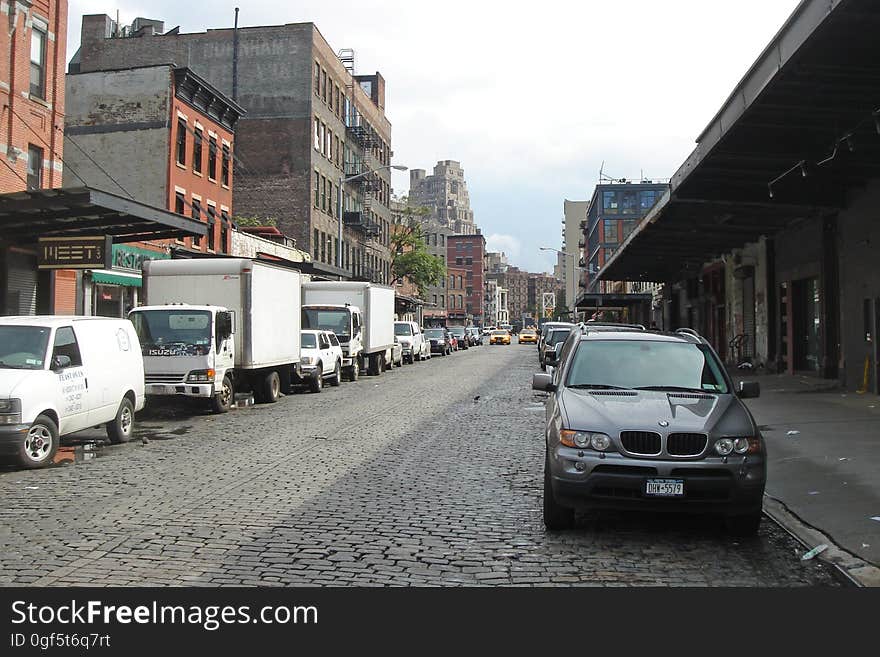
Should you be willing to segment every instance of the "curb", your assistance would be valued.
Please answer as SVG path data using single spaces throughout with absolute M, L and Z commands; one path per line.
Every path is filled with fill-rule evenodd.
M 857 587 L 880 587 L 880 569 L 841 547 L 830 537 L 815 527 L 805 522 L 789 509 L 782 501 L 765 494 L 763 506 L 763 513 L 808 550 L 822 544 L 827 544 L 828 548 L 815 557 L 833 568 L 838 577 L 845 583 Z

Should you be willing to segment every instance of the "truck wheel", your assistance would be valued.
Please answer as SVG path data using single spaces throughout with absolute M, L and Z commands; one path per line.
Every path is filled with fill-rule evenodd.
M 372 376 L 377 376 L 380 374 L 379 365 L 379 358 L 378 354 L 372 354 L 368 356 L 369 362 L 368 372 Z
M 226 413 L 232 407 L 234 398 L 234 388 L 230 376 L 224 376 L 220 391 L 212 398 L 212 411 L 217 414 Z
M 322 366 L 319 362 L 316 374 L 309 382 L 309 389 L 314 393 L 320 393 L 323 388 L 323 381 Z
M 341 363 L 337 360 L 333 377 L 330 382 L 332 387 L 338 387 L 341 383 L 342 378 Z
M 348 369 L 349 370 L 348 375 L 349 381 L 354 382 L 358 380 L 360 373 L 360 363 L 359 358 L 354 358 L 352 364 Z
M 263 387 L 261 398 L 262 403 L 274 403 L 279 399 L 281 391 L 280 378 L 276 371 L 271 371 L 265 375 L 262 383 Z
M 52 419 L 45 415 L 38 415 L 20 444 L 18 456 L 19 463 L 25 468 L 34 468 L 43 467 L 51 463 L 57 451 L 59 444 L 58 428 Z
M 134 407 L 131 401 L 127 398 L 123 398 L 116 415 L 115 419 L 106 424 L 106 429 L 109 440 L 113 444 L 117 444 L 129 442 L 133 436 L 134 416 Z

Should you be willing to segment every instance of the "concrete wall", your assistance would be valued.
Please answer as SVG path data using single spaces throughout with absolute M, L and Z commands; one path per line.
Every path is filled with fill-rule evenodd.
M 875 317 L 880 311 L 880 263 L 877 258 L 880 253 L 880 223 L 877 209 L 880 205 L 880 181 L 874 181 L 865 190 L 851 198 L 847 210 L 840 213 L 838 220 L 840 259 L 840 288 L 841 338 L 843 350 L 844 371 L 841 376 L 849 390 L 857 390 L 863 385 L 865 358 L 869 359 L 869 390 L 877 394 L 877 350 L 876 319 L 870 343 L 867 338 L 864 323 L 864 299 L 873 300 L 871 305 Z
M 256 258 L 258 254 L 269 254 L 293 262 L 307 262 L 311 260 L 308 254 L 296 248 L 287 246 L 258 236 L 234 230 L 231 235 L 231 255 L 236 257 L 249 258 Z
M 119 71 L 67 75 L 67 91 L 65 149 L 67 166 L 63 178 L 63 186 L 91 186 L 122 196 L 127 196 L 126 191 L 142 202 L 161 208 L 167 207 L 167 192 L 170 130 L 171 72 L 167 66 Z

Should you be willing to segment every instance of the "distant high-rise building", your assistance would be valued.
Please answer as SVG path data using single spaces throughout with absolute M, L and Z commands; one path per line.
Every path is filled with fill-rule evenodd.
M 411 205 L 428 208 L 432 217 L 437 223 L 450 229 L 454 235 L 472 235 L 478 232 L 470 205 L 468 192 L 463 170 L 459 162 L 451 160 L 442 160 L 435 165 L 433 175 L 426 176 L 425 169 L 414 169 L 410 171 L 410 184 L 409 197 Z

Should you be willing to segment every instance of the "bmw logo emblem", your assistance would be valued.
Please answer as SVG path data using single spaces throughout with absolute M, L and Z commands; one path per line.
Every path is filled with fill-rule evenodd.
M 669 426 L 669 422 L 664 420 L 659 420 L 661 421 L 658 421 L 659 426 L 663 427 L 667 427 Z

